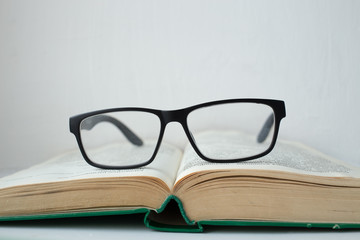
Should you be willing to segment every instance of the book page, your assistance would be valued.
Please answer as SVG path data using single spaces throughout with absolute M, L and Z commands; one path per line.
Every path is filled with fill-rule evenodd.
M 337 160 L 299 143 L 280 141 L 278 140 L 273 150 L 267 155 L 257 159 L 236 163 L 212 163 L 204 160 L 199 157 L 189 144 L 184 151 L 184 156 L 178 172 L 177 181 L 187 175 L 198 171 L 224 169 L 245 169 L 268 170 L 284 171 L 302 174 L 307 174 L 319 176 L 340 177 L 360 177 L 360 169 L 349 165 L 343 162 Z M 211 132 L 205 132 L 202 137 L 207 138 L 207 143 L 213 151 L 223 155 L 225 154 L 223 149 L 218 150 L 212 142 L 216 142 L 216 139 L 211 138 Z M 230 133 L 227 143 L 228 148 L 235 147 L 230 145 L 237 140 L 232 139 L 235 135 Z
M 5 188 L 22 185 L 75 180 L 100 178 L 117 177 L 148 176 L 158 178 L 164 181 L 168 186 L 170 190 L 175 182 L 176 175 L 182 156 L 182 152 L 178 149 L 170 145 L 162 144 L 156 157 L 152 163 L 146 166 L 134 169 L 116 170 L 109 170 L 97 168 L 90 165 L 84 160 L 81 154 L 78 150 L 67 153 L 54 158 L 43 163 L 21 171 L 6 177 L 0 178 L 0 189 Z

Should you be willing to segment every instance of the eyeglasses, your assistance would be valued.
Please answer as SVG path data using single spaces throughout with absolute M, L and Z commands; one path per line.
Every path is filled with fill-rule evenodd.
M 244 161 L 258 158 L 267 154 L 273 149 L 277 138 L 281 119 L 285 117 L 285 103 L 280 100 L 258 99 L 230 99 L 205 103 L 182 109 L 167 111 L 143 108 L 127 107 L 102 110 L 81 114 L 70 118 L 70 131 L 74 134 L 83 157 L 92 166 L 107 169 L 122 169 L 137 168 L 151 163 L 155 158 L 159 150 L 166 126 L 169 122 L 179 122 L 182 126 L 191 145 L 197 154 L 206 161 L 220 163 L 230 163 Z

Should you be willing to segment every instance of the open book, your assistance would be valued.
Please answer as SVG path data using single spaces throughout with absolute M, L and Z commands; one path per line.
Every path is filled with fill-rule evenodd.
M 0 179 L 0 221 L 120 214 L 145 213 L 145 225 L 159 230 L 180 231 L 202 231 L 204 225 L 274 226 L 294 226 L 344 228 L 360 228 L 360 169 L 331 158 L 317 151 L 298 143 L 279 141 L 271 153 L 258 159 L 239 163 L 212 163 L 202 160 L 189 145 L 184 151 L 170 145 L 163 144 L 156 158 L 150 165 L 136 169 L 118 170 L 103 170 L 88 165 L 78 151 L 69 152 L 41 164 Z M 103 149 L 105 155 L 109 150 L 109 146 Z M 232 144 L 230 133 L 227 144 Z M 206 132 L 204 138 L 212 133 Z

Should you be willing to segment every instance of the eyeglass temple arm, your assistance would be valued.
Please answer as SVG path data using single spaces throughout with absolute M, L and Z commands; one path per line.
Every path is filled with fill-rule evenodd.
M 274 123 L 274 115 L 272 112 L 269 117 L 266 120 L 257 137 L 258 144 L 264 142 L 266 138 L 267 138 Z
M 143 141 L 132 131 L 120 121 L 117 119 L 107 115 L 99 115 L 89 118 L 85 119 L 82 123 L 81 125 L 81 129 L 90 130 L 96 125 L 101 122 L 107 122 L 111 123 L 117 127 L 131 143 L 138 146 L 142 146 L 143 145 Z

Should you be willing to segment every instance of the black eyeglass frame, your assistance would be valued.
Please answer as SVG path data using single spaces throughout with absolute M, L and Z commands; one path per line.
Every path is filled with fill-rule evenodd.
M 285 104 L 283 100 L 265 99 L 231 99 L 215 101 L 204 103 L 181 109 L 173 110 L 161 110 L 145 108 L 135 107 L 113 108 L 89 112 L 70 117 L 69 122 L 70 132 L 74 134 L 78 144 L 81 153 L 86 162 L 92 166 L 104 169 L 129 169 L 138 168 L 150 164 L 155 159 L 161 144 L 167 124 L 171 122 L 177 122 L 181 124 L 191 145 L 197 154 L 204 160 L 215 163 L 232 163 L 251 160 L 267 155 L 274 148 L 277 138 L 281 121 L 286 115 Z M 230 103 L 254 103 L 266 105 L 273 109 L 274 117 L 274 130 L 273 137 L 269 146 L 268 149 L 261 153 L 253 156 L 242 158 L 221 160 L 209 158 L 203 155 L 196 145 L 196 144 L 188 127 L 187 118 L 191 112 L 200 108 L 223 104 L 227 104 Z M 160 121 L 160 132 L 154 152 L 149 160 L 143 163 L 124 166 L 111 166 L 99 164 L 92 161 L 87 155 L 81 139 L 80 127 L 83 120 L 92 116 L 114 112 L 120 112 L 122 111 L 135 111 L 151 113 L 157 116 Z

